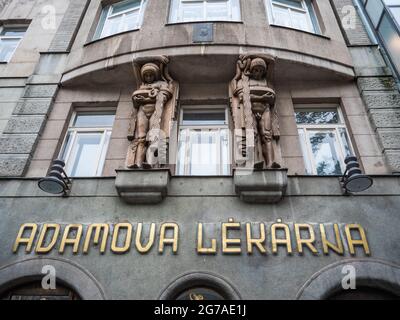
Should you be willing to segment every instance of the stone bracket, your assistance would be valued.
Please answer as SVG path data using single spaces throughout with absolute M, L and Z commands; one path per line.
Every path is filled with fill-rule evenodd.
M 117 170 L 117 175 L 115 185 L 118 193 L 122 200 L 129 204 L 156 204 L 161 202 L 167 196 L 170 179 L 170 169 L 156 169 L 148 170 L 138 169 L 136 170 Z
M 240 169 L 235 169 L 234 178 L 235 191 L 242 201 L 249 203 L 277 203 L 282 200 L 286 192 L 288 182 L 287 175 L 287 169 L 268 169 L 262 170 Z

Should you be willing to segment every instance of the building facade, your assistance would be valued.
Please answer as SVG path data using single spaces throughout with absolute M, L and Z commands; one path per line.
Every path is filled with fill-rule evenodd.
M 400 255 L 398 227 L 400 223 L 400 96 L 397 80 L 398 38 L 386 43 L 374 33 L 373 17 L 368 17 L 368 1 L 336 0 L 127 0 L 123 1 L 77 0 L 7 0 L 0 3 L 0 242 L 0 296 L 5 299 L 46 298 L 81 299 L 319 299 L 398 298 L 400 294 Z M 372 187 L 360 193 L 345 193 L 341 176 L 350 181 L 346 168 L 359 169 L 350 158 L 356 155 L 361 171 L 373 179 Z M 43 290 L 39 284 L 43 277 L 56 274 L 57 290 Z M 357 290 L 345 291 L 341 285 L 346 278 L 356 280 Z M 392 19 L 398 17 L 397 1 L 384 1 L 390 11 Z M 41 190 L 54 188 L 55 180 L 66 194 L 52 195 Z M 61 182 L 66 178 L 56 174 L 63 168 L 71 183 Z

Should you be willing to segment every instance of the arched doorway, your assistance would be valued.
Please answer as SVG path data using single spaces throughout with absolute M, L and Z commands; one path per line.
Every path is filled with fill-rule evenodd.
M 228 281 L 217 275 L 206 272 L 193 272 L 181 276 L 176 279 L 164 289 L 159 298 L 161 300 L 240 300 L 241 298 L 237 290 Z
M 81 300 L 81 297 L 73 290 L 65 285 L 57 284 L 55 289 L 44 289 L 40 281 L 33 281 L 13 287 L 5 292 L 0 296 L 0 300 Z

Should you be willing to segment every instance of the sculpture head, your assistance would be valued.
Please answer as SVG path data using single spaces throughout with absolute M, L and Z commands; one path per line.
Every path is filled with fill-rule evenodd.
M 253 78 L 257 80 L 261 80 L 265 75 L 267 71 L 267 65 L 265 61 L 263 59 L 259 58 L 256 58 L 252 60 L 250 67 L 250 71 Z
M 159 68 L 156 64 L 152 63 L 146 63 L 141 69 L 141 74 L 142 78 L 145 83 L 150 84 L 154 82 L 155 81 L 159 80 L 160 76 L 160 70 Z

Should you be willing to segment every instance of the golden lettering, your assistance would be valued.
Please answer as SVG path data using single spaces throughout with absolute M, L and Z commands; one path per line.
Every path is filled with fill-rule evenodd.
M 154 243 L 155 239 L 155 234 L 156 226 L 153 222 L 151 225 L 150 230 L 149 239 L 146 245 L 144 246 L 142 245 L 141 240 L 142 231 L 143 227 L 143 223 L 139 223 L 137 229 L 136 238 L 136 242 L 135 240 L 137 250 L 141 253 L 145 253 L 149 252 Z
M 119 223 L 114 226 L 113 239 L 112 237 L 111 251 L 115 253 L 120 254 L 126 253 L 130 249 L 132 236 L 132 224 L 128 223 Z M 125 240 L 124 245 L 121 247 L 118 246 L 118 241 L 120 229 L 126 229 L 127 231 L 126 237 Z
M 326 232 L 325 230 L 325 226 L 322 224 L 320 224 L 320 229 L 322 241 L 324 255 L 328 255 L 330 249 L 340 255 L 344 255 L 344 250 L 342 241 L 340 235 L 339 227 L 337 223 L 333 225 L 337 245 L 334 244 L 327 240 Z
M 345 226 L 345 231 L 350 252 L 351 255 L 355 255 L 355 246 L 362 246 L 364 250 L 366 255 L 370 255 L 370 251 L 365 231 L 361 225 L 357 224 L 351 224 Z M 360 236 L 361 239 L 357 240 L 352 238 L 352 230 L 356 230 L 359 232 Z
M 211 248 L 207 248 L 203 247 L 203 225 L 202 223 L 198 223 L 197 242 L 197 252 L 201 254 L 216 254 L 217 250 L 217 246 L 216 239 L 211 239 Z
M 265 254 L 266 250 L 264 246 L 265 244 L 266 237 L 265 232 L 265 225 L 264 223 L 260 223 L 260 237 L 261 238 L 257 239 L 252 238 L 251 223 L 247 223 L 246 225 L 247 251 L 249 254 L 253 254 L 253 246 L 256 246 L 261 253 Z
M 13 252 L 16 253 L 18 249 L 20 244 L 26 244 L 26 253 L 30 253 L 32 248 L 33 242 L 35 238 L 37 230 L 37 224 L 31 223 L 27 223 L 22 225 L 21 225 L 20 229 L 13 247 Z M 23 236 L 24 232 L 28 229 L 32 229 L 28 238 L 24 238 Z
M 315 241 L 315 234 L 313 229 L 311 225 L 307 224 L 295 224 L 295 233 L 297 244 L 298 253 L 303 254 L 303 247 L 304 245 L 308 247 L 313 254 L 318 254 L 317 250 L 313 244 Z M 307 230 L 309 234 L 309 238 L 307 239 L 303 239 L 301 235 L 301 230 L 303 230 L 305 229 Z
M 59 252 L 64 254 L 65 246 L 68 245 L 73 245 L 73 254 L 77 254 L 79 249 L 79 244 L 81 239 L 83 228 L 81 224 L 70 224 L 72 225 L 67 225 L 64 231 L 64 232 L 60 246 Z M 76 230 L 76 234 L 75 238 L 68 238 L 69 236 L 70 231 L 75 229 Z
M 59 235 L 60 229 L 60 225 L 58 224 L 44 224 L 41 231 L 39 239 L 36 246 L 36 253 L 40 254 L 44 254 L 50 252 L 53 248 L 57 241 Z M 44 247 L 44 242 L 46 237 L 47 231 L 54 228 L 54 232 L 52 237 L 47 247 Z
M 228 238 L 228 234 L 229 230 L 240 230 L 242 224 L 233 222 L 233 219 L 229 219 L 229 223 L 222 223 L 222 251 L 223 253 L 234 254 L 241 254 L 241 250 L 242 250 L 240 246 L 241 244 L 241 239 L 235 238 Z
M 279 220 L 278 219 L 278 223 L 276 223 L 272 224 L 271 228 L 272 248 L 272 252 L 275 254 L 279 253 L 278 252 L 278 246 L 281 245 L 285 245 L 287 249 L 288 254 L 292 254 L 292 246 L 291 242 L 290 231 L 288 225 L 284 224 Z M 277 230 L 283 230 L 285 234 L 285 238 L 281 239 L 277 237 Z
M 163 253 L 164 251 L 164 246 L 167 244 L 172 244 L 172 249 L 174 254 L 176 254 L 178 250 L 178 242 L 179 226 L 175 223 L 165 223 L 161 225 L 160 235 L 159 246 L 159 253 Z M 166 238 L 166 233 L 168 229 L 172 229 L 173 231 L 173 237 L 171 238 Z
M 88 228 L 85 239 L 83 251 L 84 254 L 87 254 L 89 250 L 89 246 L 90 242 L 93 231 L 94 229 L 95 231 L 93 242 L 94 246 L 99 244 L 101 232 L 103 231 L 103 235 L 100 248 L 100 253 L 104 255 L 105 252 L 107 241 L 109 234 L 109 225 L 107 224 L 95 223 L 97 224 L 91 224 Z

